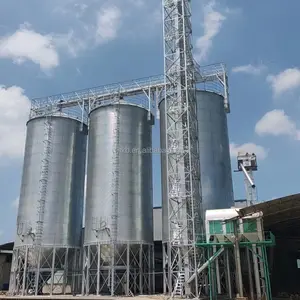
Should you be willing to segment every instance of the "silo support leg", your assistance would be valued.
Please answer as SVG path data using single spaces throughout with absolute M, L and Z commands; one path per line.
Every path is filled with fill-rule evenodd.
M 40 271 L 40 267 L 41 253 L 41 247 L 39 247 L 38 251 L 38 255 L 37 268 L 35 276 L 35 295 L 37 296 L 39 292 Z
M 90 246 L 91 248 L 90 244 L 87 249 L 87 259 L 86 276 L 86 290 L 85 294 L 88 295 L 90 294 L 90 289 L 89 291 L 90 286 L 89 281 L 90 283 L 90 258 L 91 254 L 90 253 L 91 251 Z
M 126 295 L 129 296 L 130 296 L 130 246 L 128 242 L 127 244 L 126 261 Z
M 22 292 L 22 296 L 24 296 L 26 288 L 27 276 L 27 272 L 28 256 L 28 248 L 26 245 L 25 258 L 24 264 L 23 279 Z
M 99 243 L 97 245 L 97 283 L 96 294 L 99 295 L 100 289 L 100 269 L 101 251 L 101 247 Z
M 149 245 L 147 245 L 148 259 L 147 258 L 148 264 L 147 264 L 148 280 L 148 294 L 154 293 L 152 291 L 151 277 L 152 279 L 151 275 L 152 277 L 151 271 L 152 267 L 151 269 L 151 246 Z
M 82 286 L 81 291 L 82 295 L 85 295 L 85 290 L 86 274 L 86 264 L 87 260 L 86 251 L 86 247 L 83 247 L 83 252 L 82 265 L 83 263 L 82 268 Z
M 153 274 L 152 279 L 152 294 L 155 294 L 156 290 L 155 283 L 155 259 L 154 246 L 152 246 L 152 271 Z
M 50 294 L 52 297 L 53 293 L 53 286 L 54 278 L 55 264 L 56 252 L 56 248 L 53 248 L 52 259 L 51 274 L 51 283 Z
M 112 245 L 112 249 L 111 266 L 111 296 L 114 296 L 115 290 L 114 292 L 115 284 L 115 254 L 116 256 L 115 249 L 116 251 L 115 246 L 115 244 Z
M 66 253 L 65 251 L 64 267 L 64 272 L 63 283 L 62 294 L 66 295 L 65 294 L 66 292 L 66 288 L 68 281 L 68 272 L 69 274 L 68 265 L 68 260 L 69 248 L 67 248 L 65 249 Z
M 167 282 L 166 267 L 167 264 L 166 253 L 165 245 L 163 243 L 162 247 L 163 255 L 163 294 L 166 295 L 167 293 L 167 284 L 166 284 Z
M 140 245 L 139 256 L 139 291 L 140 289 L 139 293 L 142 294 L 143 294 L 143 245 Z

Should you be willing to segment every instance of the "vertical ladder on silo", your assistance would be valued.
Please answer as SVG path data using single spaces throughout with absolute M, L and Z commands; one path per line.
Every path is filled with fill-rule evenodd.
M 52 149 L 52 140 L 53 132 L 51 118 L 47 116 L 44 123 L 44 136 L 43 145 L 44 145 L 42 161 L 41 162 L 40 185 L 40 194 L 39 199 L 37 205 L 37 217 L 35 239 L 35 253 L 34 253 L 36 261 L 36 270 L 34 278 L 33 286 L 33 290 L 35 290 L 35 294 L 37 295 L 39 287 L 39 258 L 40 248 L 42 243 L 44 223 L 45 204 L 47 195 L 47 191 L 49 178 L 49 173 L 50 161 Z
M 115 242 L 117 238 L 118 228 L 118 207 L 119 185 L 119 165 L 120 161 L 119 154 L 120 148 L 119 150 L 120 140 L 120 104 L 118 103 L 114 106 L 116 107 L 115 112 L 115 127 L 113 130 L 113 141 L 114 139 L 113 148 L 113 160 L 112 162 L 113 166 L 112 170 L 113 174 L 112 181 L 112 195 L 113 199 L 112 204 L 112 214 L 111 216 L 112 220 L 111 237 Z
M 109 282 L 110 290 L 112 297 L 115 293 L 114 288 L 117 283 L 115 285 L 115 273 L 114 269 L 115 261 L 115 245 L 117 240 L 118 228 L 118 218 L 119 184 L 119 165 L 120 161 L 119 154 L 120 148 L 119 150 L 120 140 L 120 104 L 116 102 L 115 107 L 115 127 L 113 130 L 113 146 L 112 177 L 112 202 L 111 225 L 111 239 L 112 249 L 111 266 L 111 270 L 108 282 Z
M 44 216 L 45 204 L 47 195 L 47 191 L 49 176 L 49 172 L 50 160 L 52 149 L 52 128 L 51 117 L 46 117 L 44 124 L 44 138 L 43 142 L 44 146 L 43 153 L 43 157 L 41 163 L 40 189 L 40 196 L 38 201 L 37 214 L 38 212 L 37 220 L 37 224 L 35 238 L 36 245 L 40 245 L 42 240 L 43 234 L 43 226 Z

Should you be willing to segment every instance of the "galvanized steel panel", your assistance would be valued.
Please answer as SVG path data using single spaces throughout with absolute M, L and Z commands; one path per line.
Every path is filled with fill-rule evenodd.
M 117 206 L 118 210 L 117 217 L 117 242 L 122 243 L 130 242 L 135 243 L 153 243 L 153 235 L 152 164 L 152 155 L 150 151 L 152 140 L 152 128 L 151 123 L 147 118 L 148 111 L 137 106 L 124 104 L 99 107 L 92 111 L 90 115 L 88 157 L 85 226 L 85 244 L 102 243 L 109 243 L 111 239 L 113 209 L 112 205 L 116 192 L 118 196 Z M 115 179 L 117 175 L 119 179 L 119 189 L 115 190 Z M 119 156 L 119 162 L 115 160 L 116 150 Z M 119 131 L 119 142 L 115 139 Z
M 199 150 L 201 169 L 202 199 L 203 205 L 203 217 L 206 210 L 211 209 L 227 208 L 233 206 L 233 191 L 228 136 L 227 117 L 224 108 L 224 100 L 222 96 L 214 93 L 203 91 L 197 91 L 197 107 Z M 162 152 L 161 156 L 162 200 L 162 212 L 163 218 L 162 223 L 163 229 L 163 241 L 168 241 L 168 208 L 167 185 L 167 158 L 166 153 Z M 160 132 L 161 148 L 166 150 L 165 105 L 164 99 L 160 104 Z
M 52 131 L 52 147 L 47 184 L 47 194 L 45 204 L 43 223 L 43 237 L 41 242 L 43 246 L 68 247 L 80 246 L 80 241 L 82 226 L 84 180 L 86 149 L 87 133 L 87 129 L 86 125 L 82 125 L 79 121 L 63 117 L 51 117 Z M 41 165 L 44 158 L 45 122 L 45 118 L 41 117 L 30 120 L 27 124 L 27 132 L 21 190 L 18 213 L 17 226 L 17 235 L 15 243 L 15 247 L 34 244 L 34 236 L 38 215 L 37 209 L 40 196 L 40 191 Z
M 197 91 L 197 112 L 198 122 L 199 144 L 202 192 L 203 210 L 204 212 L 209 209 L 215 209 L 228 208 L 234 205 L 232 179 L 229 144 L 227 120 L 227 116 L 224 110 L 224 100 L 222 96 L 211 92 Z
M 162 241 L 162 208 L 160 207 L 155 207 L 153 210 L 153 235 L 154 241 Z
M 162 241 L 168 241 L 169 239 L 169 233 L 168 222 L 169 216 L 168 205 L 167 184 L 168 184 L 167 175 L 167 155 L 165 151 L 166 149 L 166 128 L 165 105 L 165 101 L 161 101 L 159 106 L 160 114 L 160 146 L 162 150 L 161 153 L 161 178 L 162 200 Z

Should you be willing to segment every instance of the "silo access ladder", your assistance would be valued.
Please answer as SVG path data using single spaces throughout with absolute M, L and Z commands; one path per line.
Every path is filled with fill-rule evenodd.
M 40 189 L 40 197 L 38 202 L 37 213 L 38 214 L 37 219 L 37 223 L 36 234 L 35 239 L 36 245 L 41 245 L 43 234 L 43 225 L 45 205 L 47 194 L 47 190 L 49 177 L 49 173 L 50 161 L 52 149 L 52 140 L 53 130 L 51 121 L 51 117 L 46 117 L 44 124 L 44 138 L 43 142 L 44 146 L 43 157 L 41 165 Z
M 111 238 L 113 243 L 116 242 L 118 231 L 118 206 L 119 184 L 119 166 L 120 160 L 119 156 L 120 134 L 120 105 L 118 102 L 115 107 L 116 107 L 115 113 L 116 115 L 114 133 L 115 137 L 114 139 L 115 141 L 113 147 L 113 168 L 112 189 L 112 193 L 113 199 L 112 203 L 111 228 Z

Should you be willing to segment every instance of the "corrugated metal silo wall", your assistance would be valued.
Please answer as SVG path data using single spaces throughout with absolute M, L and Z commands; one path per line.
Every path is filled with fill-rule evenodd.
M 53 246 L 59 247 L 64 246 L 76 247 L 80 246 L 80 239 L 82 227 L 83 202 L 84 179 L 87 133 L 87 128 L 84 124 L 82 131 L 82 124 L 76 120 L 63 117 L 51 117 L 52 131 L 52 150 L 50 156 L 49 172 L 48 176 L 47 193 L 44 212 L 42 245 Z M 41 117 L 30 120 L 27 124 L 27 132 L 21 189 L 17 222 L 17 234 L 15 242 L 15 247 L 33 244 L 33 237 L 27 234 L 30 230 L 35 231 L 38 216 L 37 209 L 41 189 L 40 184 L 42 160 L 46 158 L 44 156 L 45 126 L 45 118 Z M 22 232 L 24 235 L 23 243 L 20 238 Z
M 199 144 L 201 171 L 202 197 L 203 205 L 203 215 L 207 209 L 230 208 L 233 204 L 233 190 L 228 136 L 227 117 L 224 108 L 224 100 L 222 96 L 214 93 L 203 91 L 197 91 L 197 110 L 199 137 Z M 162 152 L 161 157 L 162 198 L 163 230 L 163 241 L 168 241 L 168 219 L 167 186 L 167 175 L 166 170 L 167 166 L 166 153 Z M 166 134 L 165 127 L 165 105 L 163 100 L 160 104 L 160 118 L 161 148 L 165 150 L 166 146 L 165 136 Z
M 169 214 L 168 211 L 167 184 L 167 156 L 164 150 L 166 149 L 166 129 L 165 106 L 165 100 L 161 101 L 159 106 L 160 116 L 160 148 L 162 149 L 161 154 L 161 179 L 162 201 L 162 240 L 163 242 L 167 242 L 169 240 L 168 223 Z
M 100 107 L 91 112 L 90 116 L 87 175 L 86 207 L 85 222 L 85 244 L 110 243 L 110 235 L 109 231 L 112 227 L 113 203 L 113 198 L 116 192 L 118 196 L 117 241 L 121 243 L 131 242 L 136 243 L 142 242 L 153 243 L 153 223 L 152 176 L 152 155 L 150 151 L 152 140 L 152 128 L 151 123 L 147 118 L 147 111 L 137 106 L 125 104 L 119 104 Z M 115 178 L 119 175 L 119 189 L 115 191 Z M 116 136 L 117 131 L 119 134 L 118 149 L 116 149 Z M 114 161 L 116 150 L 119 155 L 119 162 Z M 96 238 L 95 230 L 101 230 Z M 118 167 L 118 175 L 114 170 Z
M 198 123 L 199 145 L 201 172 L 201 177 L 203 209 L 204 212 L 209 209 L 214 209 L 229 208 L 234 205 L 233 194 L 233 190 L 228 133 L 227 118 L 224 108 L 224 100 L 222 96 L 214 93 L 203 91 L 197 91 L 197 113 Z

